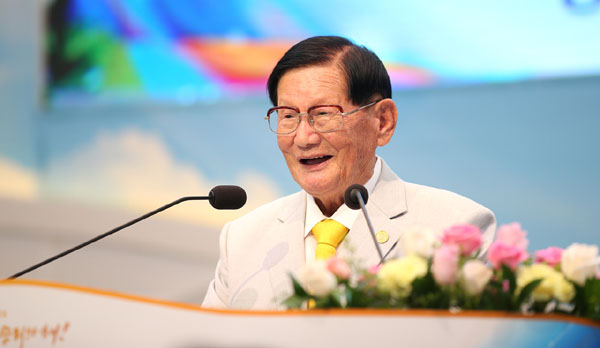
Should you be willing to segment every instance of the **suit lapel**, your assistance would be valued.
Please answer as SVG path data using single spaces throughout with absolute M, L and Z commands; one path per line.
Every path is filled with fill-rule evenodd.
M 304 190 L 292 196 L 291 201 L 286 204 L 277 218 L 268 234 L 273 241 L 267 244 L 273 245 L 273 249 L 279 249 L 282 256 L 281 261 L 274 265 L 269 270 L 269 276 L 273 294 L 280 304 L 283 297 L 287 297 L 292 291 L 289 274 L 298 271 L 305 263 L 304 229 L 306 198 Z
M 406 199 L 404 182 L 398 178 L 382 159 L 382 170 L 379 178 L 371 197 L 369 197 L 366 207 L 376 233 L 383 230 L 388 236 L 387 241 L 378 244 L 381 250 L 382 255 L 386 255 L 398 240 L 402 233 L 400 217 L 408 210 Z M 368 227 L 367 222 L 362 212 L 354 223 L 348 235 L 340 247 L 339 254 L 341 257 L 358 261 L 364 266 L 368 267 L 380 263 L 380 258 Z

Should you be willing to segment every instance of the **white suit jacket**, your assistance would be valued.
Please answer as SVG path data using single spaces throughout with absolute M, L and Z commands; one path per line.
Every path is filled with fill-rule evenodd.
M 306 193 L 302 191 L 277 200 L 260 207 L 248 214 L 225 225 L 220 235 L 220 257 L 213 280 L 209 286 L 202 306 L 216 308 L 231 308 L 265 310 L 282 309 L 281 301 L 291 294 L 292 289 L 289 275 L 298 271 L 305 263 L 304 223 L 305 219 Z M 380 245 L 383 255 L 387 253 L 402 236 L 403 231 L 414 226 L 426 227 L 441 235 L 444 229 L 459 223 L 469 223 L 479 226 L 484 234 L 483 250 L 487 249 L 494 236 L 497 221 L 491 211 L 467 198 L 448 191 L 404 182 L 382 161 L 382 171 L 366 206 L 375 231 L 384 230 L 390 235 L 388 241 Z M 338 255 L 359 260 L 367 267 L 378 264 L 380 260 L 365 219 L 361 213 L 352 226 L 347 236 L 338 248 Z M 390 254 L 390 259 L 398 251 L 395 247 Z

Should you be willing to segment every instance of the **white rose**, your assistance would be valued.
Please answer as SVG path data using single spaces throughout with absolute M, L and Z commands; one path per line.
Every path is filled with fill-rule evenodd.
M 493 274 L 492 270 L 481 261 L 477 259 L 473 259 L 466 262 L 463 266 L 461 270 L 461 280 L 466 292 L 470 295 L 476 296 L 480 294 L 483 290 L 491 278 Z
M 310 293 L 315 296 L 325 296 L 331 292 L 337 285 L 337 278 L 328 270 L 325 262 L 319 260 L 305 265 L 298 274 L 297 279 L 300 284 Z
M 598 256 L 598 247 L 594 245 L 589 245 L 574 243 L 565 250 L 562 254 L 561 265 L 561 269 L 566 278 L 582 286 L 584 285 L 586 279 L 595 277 L 598 270 L 598 264 L 600 260 Z
M 415 254 L 425 258 L 429 258 L 433 255 L 435 247 L 438 241 L 435 234 L 430 229 L 413 226 L 404 232 L 400 240 L 400 247 L 404 254 L 405 255 L 410 255 Z

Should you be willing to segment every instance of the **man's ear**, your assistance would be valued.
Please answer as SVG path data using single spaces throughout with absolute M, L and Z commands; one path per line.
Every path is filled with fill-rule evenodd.
M 377 103 L 376 107 L 377 114 L 379 119 L 378 140 L 378 146 L 383 146 L 387 144 L 391 139 L 395 130 L 398 115 L 396 106 L 394 101 L 390 98 L 386 98 Z

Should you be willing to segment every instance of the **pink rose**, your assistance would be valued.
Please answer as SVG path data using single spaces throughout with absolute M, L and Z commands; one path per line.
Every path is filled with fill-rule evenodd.
M 515 223 L 507 224 L 500 226 L 497 232 L 498 232 L 497 241 L 501 241 L 508 245 L 516 247 L 524 252 L 526 252 L 529 243 L 526 237 L 527 232 L 521 228 L 521 225 L 516 222 Z
M 447 245 L 443 245 L 435 250 L 433 258 L 432 271 L 434 278 L 439 285 L 448 285 L 453 284 L 456 280 L 458 268 L 459 250 L 459 246 L 454 244 L 449 244 Z
M 344 280 L 350 278 L 351 271 L 349 266 L 346 261 L 340 258 L 332 257 L 327 262 L 327 269 L 336 276 L 340 279 Z
M 515 270 L 520 262 L 524 261 L 528 258 L 528 254 L 519 248 L 511 245 L 509 245 L 504 242 L 497 240 L 491 244 L 488 250 L 487 258 L 495 269 L 499 269 L 502 264 L 506 265 L 512 269 Z
M 382 265 L 383 264 L 376 264 L 378 265 L 374 265 L 368 268 L 368 273 L 374 275 L 378 272 Z
M 561 262 L 563 249 L 558 247 L 549 247 L 542 250 L 535 251 L 535 262 L 542 262 L 546 263 L 550 266 L 553 267 Z
M 464 224 L 466 225 L 455 225 L 445 230 L 442 237 L 442 243 L 447 245 L 452 244 L 458 245 L 460 252 L 463 256 L 468 256 L 480 248 L 482 241 L 480 228 L 474 225 Z

